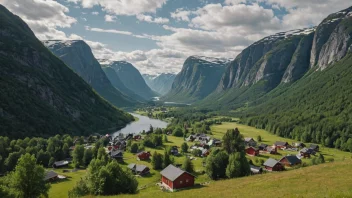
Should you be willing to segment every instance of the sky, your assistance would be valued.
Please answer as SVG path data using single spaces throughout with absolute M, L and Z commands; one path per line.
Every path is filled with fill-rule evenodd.
M 326 17 L 330 14 L 352 6 L 351 0 L 56 0 L 0 0 L 0 3 L 25 21 L 40 40 L 69 40 L 78 39 L 85 40 L 90 46 L 96 58 L 112 61 L 117 60 L 129 61 L 145 74 L 178 73 L 187 57 L 194 55 L 234 59 L 245 47 L 266 36 L 279 32 L 308 27 L 316 26 Z

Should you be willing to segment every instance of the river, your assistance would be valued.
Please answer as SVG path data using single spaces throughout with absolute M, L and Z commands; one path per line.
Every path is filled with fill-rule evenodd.
M 168 123 L 161 120 L 150 118 L 146 116 L 144 116 L 137 114 L 131 113 L 129 113 L 140 120 L 133 122 L 129 124 L 125 127 L 118 131 L 114 133 L 113 134 L 112 136 L 114 137 L 121 133 L 125 134 L 134 133 L 136 134 L 143 131 L 143 130 L 148 131 L 150 127 L 151 124 L 155 130 L 155 128 L 166 128 Z

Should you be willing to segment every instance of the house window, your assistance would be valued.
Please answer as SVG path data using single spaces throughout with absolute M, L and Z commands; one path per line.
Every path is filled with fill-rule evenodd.
M 186 183 L 188 183 L 188 181 L 190 180 L 186 179 Z
M 184 181 L 180 181 L 180 184 L 184 183 L 182 182 Z

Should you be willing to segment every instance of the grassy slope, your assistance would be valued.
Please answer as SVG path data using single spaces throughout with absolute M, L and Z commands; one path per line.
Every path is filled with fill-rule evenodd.
M 159 171 L 151 170 L 150 176 L 142 178 L 138 177 L 139 187 L 148 186 L 148 188 L 142 190 L 136 195 L 126 195 L 126 197 L 132 196 L 141 197 L 165 196 L 178 197 L 186 197 L 195 196 L 201 193 L 210 197 L 217 196 L 220 192 L 219 196 L 233 195 L 234 192 L 239 195 L 247 197 L 251 196 L 251 189 L 246 186 L 253 181 L 252 185 L 257 194 L 265 192 L 262 196 L 268 194 L 268 197 L 273 196 L 278 190 L 294 196 L 297 190 L 297 194 L 302 196 L 310 186 L 314 187 L 310 192 L 309 197 L 314 197 L 315 193 L 327 194 L 324 192 L 320 192 L 319 188 L 314 186 L 314 182 L 321 182 L 323 180 L 328 180 L 336 186 L 339 182 L 342 186 L 334 188 L 329 192 L 335 195 L 340 190 L 347 190 L 349 185 L 347 178 L 345 183 L 343 175 L 352 175 L 347 168 L 351 165 L 351 154 L 334 149 L 322 148 L 322 153 L 326 158 L 334 158 L 335 162 L 317 166 L 304 168 L 296 170 L 287 171 L 283 173 L 271 173 L 260 176 L 256 176 L 239 179 L 226 180 L 226 181 L 211 182 L 210 185 L 202 188 L 183 191 L 177 193 L 163 194 L 155 184 L 160 179 L 160 175 Z M 271 144 L 276 141 L 280 140 L 285 141 L 292 142 L 292 140 L 279 137 L 262 130 L 235 123 L 225 123 L 211 127 L 213 136 L 217 138 L 221 138 L 227 129 L 238 127 L 242 134 L 246 137 L 256 137 L 261 134 L 265 144 Z M 67 191 L 71 189 L 80 176 L 84 176 L 83 172 L 72 176 L 72 180 L 68 182 L 64 182 L 53 185 L 50 191 L 50 197 L 60 197 L 67 194 Z M 141 161 L 137 161 L 135 156 L 127 151 L 124 155 L 125 159 L 124 168 L 130 163 L 144 164 L 151 167 L 150 162 Z M 168 136 L 169 143 L 164 144 L 168 146 L 173 145 L 181 146 L 183 139 L 171 136 Z M 203 171 L 202 162 L 203 158 L 198 158 L 192 161 L 197 172 Z M 271 157 L 278 159 L 282 156 L 290 152 L 279 151 L 281 155 L 261 155 L 257 159 L 264 159 Z M 210 181 L 206 175 L 197 175 L 196 183 L 204 183 Z M 164 149 L 152 149 L 146 148 L 147 151 L 163 153 Z M 174 158 L 176 163 L 182 163 L 184 156 Z M 292 186 L 287 184 L 292 181 Z M 280 185 L 280 190 L 275 187 Z M 255 157 L 249 157 L 254 161 Z M 313 182 L 307 185 L 305 182 Z M 275 183 L 266 182 L 271 180 Z M 337 172 L 337 176 L 332 175 Z M 236 188 L 227 188 L 231 186 Z M 301 175 L 307 175 L 304 177 Z

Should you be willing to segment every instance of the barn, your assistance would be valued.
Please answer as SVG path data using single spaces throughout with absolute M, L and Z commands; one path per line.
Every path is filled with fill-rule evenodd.
M 264 165 L 266 170 L 271 171 L 280 171 L 284 170 L 284 166 L 281 163 L 274 159 L 270 158 L 264 163 Z
M 45 173 L 44 181 L 53 181 L 57 179 L 58 179 L 58 174 L 56 172 L 52 171 L 49 171 Z
M 253 147 L 250 147 L 246 148 L 245 152 L 246 150 L 246 154 L 253 156 L 258 156 L 259 154 L 259 149 Z
M 277 141 L 274 143 L 274 147 L 275 146 L 280 149 L 286 149 L 290 147 L 289 143 L 287 142 Z
M 137 154 L 137 160 L 149 160 L 151 155 L 150 152 L 146 152 L 144 151 Z
M 160 172 L 160 173 L 162 176 L 161 181 L 164 186 L 168 188 L 172 191 L 177 190 L 175 189 L 180 189 L 184 188 L 191 187 L 194 185 L 195 178 L 196 177 L 191 174 L 176 167 L 170 164 L 170 165 Z
M 285 156 L 280 159 L 279 162 L 286 166 L 290 166 L 289 167 L 301 164 L 302 163 L 301 158 L 300 160 L 297 156 L 293 155 L 288 155 L 290 156 Z

